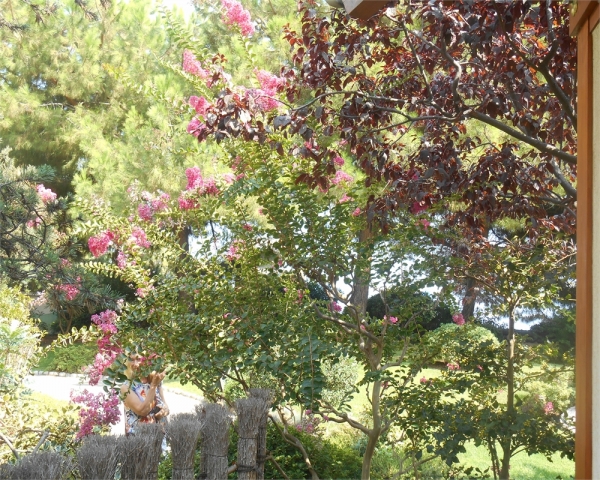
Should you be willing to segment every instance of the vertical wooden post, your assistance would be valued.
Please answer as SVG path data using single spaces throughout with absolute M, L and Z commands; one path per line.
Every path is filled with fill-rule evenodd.
M 256 471 L 256 476 L 257 480 L 264 480 L 264 473 L 266 458 L 267 427 L 269 410 L 273 401 L 273 392 L 268 389 L 263 389 L 251 388 L 249 391 L 249 397 L 262 399 L 265 403 L 265 408 L 258 427 L 257 442 Z
M 227 472 L 228 466 L 229 429 L 232 421 L 227 409 L 221 405 L 217 404 L 207 404 L 200 407 L 196 407 L 196 412 L 202 425 L 201 430 L 201 445 L 202 450 L 201 457 L 200 474 L 199 478 L 206 480 L 226 480 L 228 476 Z
M 592 207 L 593 203 L 592 164 L 592 122 L 593 118 L 592 99 L 592 47 L 589 17 L 582 24 L 578 34 L 578 103 L 577 107 L 578 125 L 578 147 L 577 180 L 578 198 L 577 205 L 577 249 L 576 332 L 576 427 L 575 442 L 576 466 L 575 479 L 592 479 L 592 312 L 592 267 L 593 263 L 592 252 Z

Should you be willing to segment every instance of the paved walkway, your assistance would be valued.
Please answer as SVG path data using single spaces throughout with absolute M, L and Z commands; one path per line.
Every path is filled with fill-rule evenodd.
M 100 385 L 96 386 L 91 386 L 87 384 L 82 376 L 31 375 L 26 377 L 24 385 L 34 391 L 40 392 L 59 400 L 70 401 L 70 397 L 71 391 L 82 392 L 85 388 L 89 392 L 96 394 L 102 392 L 104 388 Z M 202 400 L 198 397 L 192 398 L 183 392 L 181 393 L 176 392 L 172 389 L 164 387 L 165 398 L 170 410 L 170 415 L 174 415 L 180 413 L 193 413 L 195 408 Z M 112 426 L 111 431 L 113 434 L 120 435 L 124 433 L 124 428 L 123 415 L 121 415 L 121 420 L 119 424 Z

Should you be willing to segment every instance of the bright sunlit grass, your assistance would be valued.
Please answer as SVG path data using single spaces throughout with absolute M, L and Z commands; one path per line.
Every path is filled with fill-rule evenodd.
M 543 455 L 537 454 L 529 456 L 526 452 L 521 452 L 512 458 L 510 472 L 511 478 L 517 479 L 548 480 L 557 478 L 568 479 L 573 477 L 575 472 L 575 462 L 566 458 L 561 458 L 559 453 L 555 453 L 552 457 L 552 462 L 548 461 Z M 486 448 L 482 446 L 477 447 L 472 442 L 466 445 L 467 453 L 458 455 L 461 465 L 477 467 L 483 470 L 491 466 L 490 456 Z
M 203 397 L 203 392 L 197 387 L 190 383 L 183 385 L 176 379 L 166 379 L 163 383 L 164 386 L 171 389 L 175 391 L 181 391 L 189 393 Z
M 69 402 L 62 400 L 56 399 L 48 395 L 39 392 L 31 391 L 33 392 L 24 395 L 26 400 L 30 402 L 34 406 L 38 406 L 42 410 L 60 410 L 64 407 L 68 407 Z

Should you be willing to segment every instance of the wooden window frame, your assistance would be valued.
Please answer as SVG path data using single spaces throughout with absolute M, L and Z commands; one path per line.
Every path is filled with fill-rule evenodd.
M 575 466 L 575 479 L 592 479 L 592 444 L 593 440 L 592 417 L 592 367 L 593 301 L 592 291 L 593 269 L 592 241 L 593 233 L 592 213 L 593 201 L 593 144 L 592 140 L 593 102 L 593 71 L 592 32 L 600 19 L 600 9 L 597 0 L 579 0 L 573 3 L 570 20 L 570 33 L 577 36 L 577 63 L 578 95 L 577 108 L 578 126 L 577 137 L 578 141 L 577 168 L 577 260 L 576 273 L 577 277 L 576 298 L 576 350 L 575 367 L 576 399 Z

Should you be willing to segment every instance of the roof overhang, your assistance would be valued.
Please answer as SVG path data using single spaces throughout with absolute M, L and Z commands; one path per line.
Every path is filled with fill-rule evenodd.
M 368 19 L 385 7 L 391 1 L 387 0 L 342 0 L 346 11 L 352 18 Z

